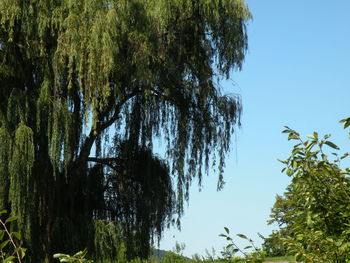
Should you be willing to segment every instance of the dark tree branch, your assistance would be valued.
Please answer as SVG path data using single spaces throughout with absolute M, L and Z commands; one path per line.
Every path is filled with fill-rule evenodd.
M 135 96 L 139 93 L 139 89 L 137 88 L 132 92 L 128 95 L 126 96 L 115 106 L 115 110 L 113 116 L 108 120 L 102 123 L 98 122 L 95 128 L 92 128 L 84 143 L 82 147 L 79 155 L 75 163 L 78 164 L 86 163 L 92 147 L 98 135 L 99 135 L 105 130 L 111 126 L 119 117 L 119 114 L 122 107 L 128 100 Z
M 111 168 L 116 171 L 118 171 L 119 166 L 114 164 L 113 163 L 113 162 L 117 162 L 119 160 L 116 158 L 102 158 L 92 157 L 88 157 L 87 160 L 89 162 L 93 162 L 109 166 Z

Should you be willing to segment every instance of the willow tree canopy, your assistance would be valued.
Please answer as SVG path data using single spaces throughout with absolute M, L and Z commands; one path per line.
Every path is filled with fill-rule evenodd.
M 116 220 L 125 224 L 125 228 L 137 243 L 140 234 L 150 242 L 154 234 L 160 236 L 163 228 L 175 218 L 180 218 L 192 178 L 198 178 L 201 182 L 202 172 L 217 164 L 219 177 L 217 186 L 221 189 L 225 156 L 229 150 L 231 137 L 242 113 L 239 96 L 222 95 L 216 77 L 224 76 L 228 78 L 234 69 L 241 69 L 247 45 L 245 25 L 251 16 L 243 0 L 30 0 L 0 0 L 0 206 L 6 207 L 19 217 L 19 226 L 32 253 L 39 258 L 59 250 L 71 250 L 84 247 L 93 234 L 81 226 L 83 221 L 88 225 L 96 219 Z M 165 143 L 167 162 L 152 154 L 153 142 L 159 138 Z M 137 199 L 144 196 L 143 206 L 150 208 L 142 212 Z M 69 232 L 65 238 L 59 236 L 63 229 Z M 155 206 L 149 206 L 146 200 L 154 202 Z

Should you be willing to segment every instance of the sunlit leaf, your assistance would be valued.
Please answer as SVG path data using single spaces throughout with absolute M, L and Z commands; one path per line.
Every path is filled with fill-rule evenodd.
M 18 251 L 18 253 L 20 256 L 20 258 L 24 258 L 26 253 L 26 250 L 28 249 L 20 247 L 15 250 Z
M 21 234 L 18 232 L 12 232 L 11 235 L 13 235 L 16 239 L 21 240 Z
M 6 223 L 12 222 L 16 220 L 18 218 L 15 216 L 11 216 L 13 217 L 9 217 L 5 222 Z
M 245 235 L 241 234 L 237 234 L 237 236 L 241 238 L 245 239 L 249 240 L 248 239 Z
M 332 142 L 330 141 L 325 141 L 324 143 L 330 147 L 335 149 L 339 150 L 340 148 Z
M 67 254 L 57 253 L 53 255 L 53 258 L 58 258 L 65 257 L 69 256 Z
M 8 263 L 14 260 L 15 259 L 17 259 L 13 256 L 11 256 L 7 257 L 7 258 L 3 260 L 3 263 Z

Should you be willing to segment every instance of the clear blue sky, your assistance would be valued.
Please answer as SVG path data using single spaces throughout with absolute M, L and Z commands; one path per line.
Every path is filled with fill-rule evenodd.
M 317 131 L 322 134 L 331 133 L 334 142 L 338 144 L 343 151 L 350 151 L 350 142 L 347 138 L 348 134 L 337 121 L 350 115 L 350 0 L 329 1 L 323 0 L 246 0 L 254 19 L 248 24 L 249 49 L 242 72 L 234 73 L 231 81 L 223 83 L 224 88 L 242 96 L 243 106 L 242 127 L 236 134 L 237 139 L 227 163 L 225 174 L 226 186 L 221 192 L 216 192 L 216 174 L 204 178 L 204 188 L 199 193 L 197 185 L 193 184 L 189 203 L 182 221 L 182 232 L 173 229 L 166 231 L 160 245 L 161 249 L 172 250 L 176 241 L 186 244 L 185 255 L 190 256 L 196 253 L 204 255 L 206 247 L 209 251 L 213 246 L 219 255 L 220 249 L 227 243 L 217 235 L 222 233 L 225 226 L 230 228 L 233 233 L 243 233 L 258 241 L 257 232 L 267 235 L 274 229 L 266 224 L 276 193 L 282 194 L 290 179 L 279 171 L 284 167 L 276 159 L 284 159 L 289 155 L 292 145 L 281 132 L 285 124 L 305 135 Z

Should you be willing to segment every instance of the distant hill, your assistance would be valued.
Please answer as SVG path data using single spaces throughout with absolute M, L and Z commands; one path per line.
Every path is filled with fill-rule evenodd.
M 190 260 L 191 259 L 187 257 L 173 252 L 172 251 L 168 251 L 154 248 L 153 251 L 152 256 L 153 256 L 158 259 L 161 260 L 164 258 L 167 253 L 168 253 L 176 257 L 182 258 L 186 260 Z

